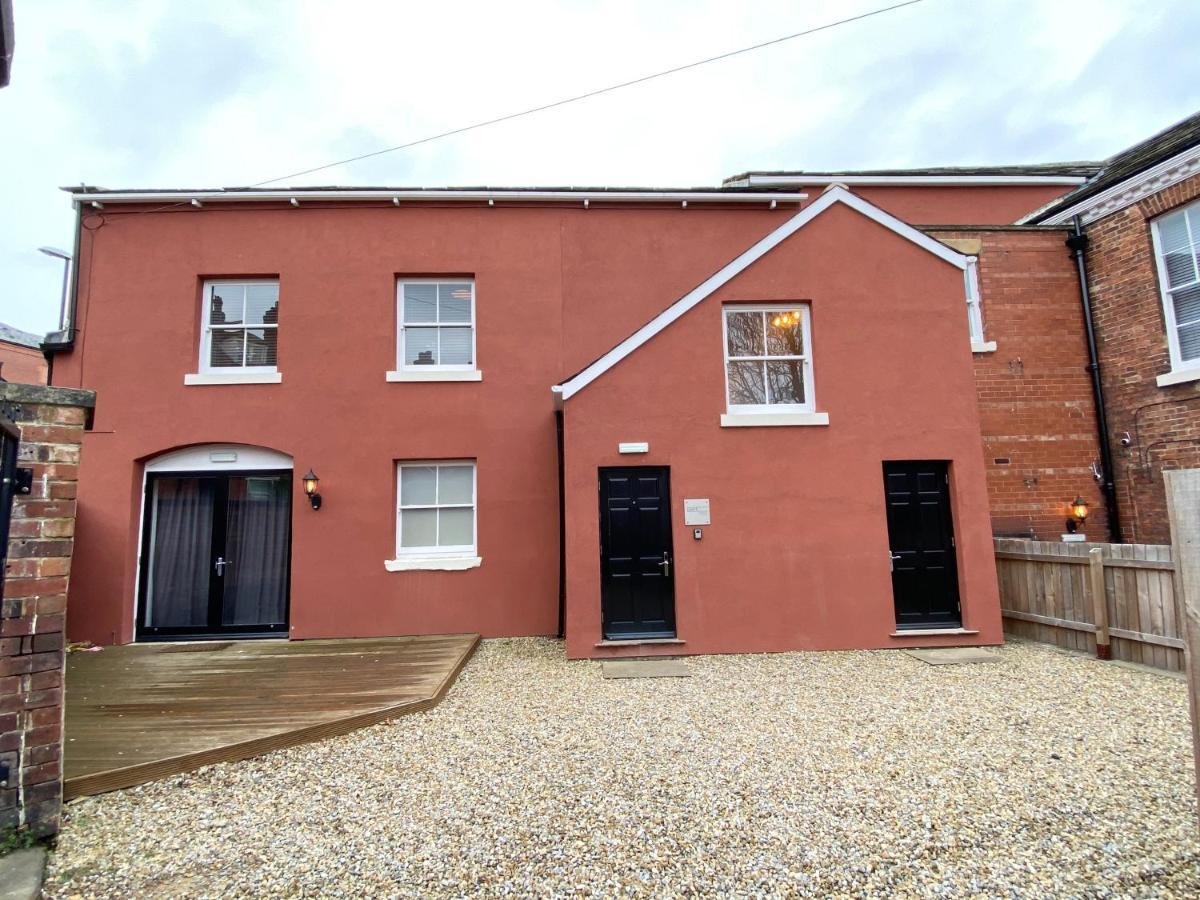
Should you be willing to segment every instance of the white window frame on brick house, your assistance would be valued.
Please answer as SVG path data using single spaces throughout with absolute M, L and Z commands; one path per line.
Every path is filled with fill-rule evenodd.
M 419 570 L 460 570 L 478 567 L 482 562 L 477 550 L 478 534 L 478 500 L 476 459 L 447 459 L 443 460 L 405 460 L 396 463 L 396 558 L 385 562 L 385 567 L 390 571 Z M 472 519 L 471 542 L 467 544 L 440 545 L 440 512 L 447 509 L 470 509 Z M 403 546 L 404 522 L 405 515 L 416 512 L 436 511 L 434 545 Z M 440 496 L 441 469 L 469 467 L 471 474 L 471 501 L 443 502 Z M 433 468 L 435 474 L 433 501 L 407 499 L 404 494 L 404 469 Z
M 722 344 L 725 387 L 726 411 L 721 417 L 721 424 L 726 427 L 776 425 L 828 425 L 828 414 L 816 412 L 812 358 L 813 353 L 810 304 L 794 303 L 749 304 L 729 303 L 722 306 Z M 801 312 L 802 355 L 768 354 L 765 322 L 770 314 Z M 769 401 L 770 391 L 765 371 L 766 365 L 771 361 L 801 362 L 804 403 L 773 403 Z M 764 387 L 768 401 L 761 404 L 741 404 L 731 402 L 729 378 L 730 365 L 738 363 L 761 363 L 764 368 Z M 764 325 L 762 355 L 731 356 L 729 350 L 729 317 L 734 314 L 761 314 Z
M 421 278 L 402 278 L 397 278 L 396 293 L 397 340 L 396 353 L 396 369 L 387 373 L 387 381 L 482 381 L 482 373 L 478 366 L 476 314 L 476 287 L 474 279 L 465 277 Z M 437 335 L 439 354 L 442 331 L 452 329 L 470 331 L 470 362 L 463 364 L 446 364 L 439 362 L 427 365 L 414 364 L 407 360 L 406 341 L 410 334 L 432 333 Z M 433 286 L 438 290 L 434 319 L 430 321 L 407 321 L 405 310 L 405 288 L 411 285 Z M 470 292 L 469 321 L 441 321 L 441 289 L 467 285 Z
M 1200 355 L 1184 359 L 1179 339 L 1180 328 L 1200 324 L 1200 317 L 1180 324 L 1175 309 L 1174 294 L 1190 288 L 1200 288 L 1200 202 L 1194 202 L 1156 218 L 1151 223 L 1151 233 L 1170 361 L 1170 371 L 1156 378 L 1158 386 L 1165 386 L 1200 380 Z M 1192 278 L 1171 286 L 1162 234 L 1162 223 L 1181 217 L 1185 229 L 1192 268 Z
M 995 351 L 997 346 L 995 341 L 985 341 L 978 272 L 978 257 L 969 256 L 967 265 L 963 272 L 971 347 L 973 353 L 986 353 Z
M 243 278 L 239 279 L 212 279 L 203 281 L 201 300 L 201 329 L 197 372 L 185 375 L 185 385 L 279 383 L 282 379 L 278 366 L 278 355 L 274 365 L 213 366 L 211 359 L 213 330 L 239 330 L 243 332 L 243 364 L 245 360 L 245 348 L 246 334 L 252 331 L 274 331 L 276 338 L 276 355 L 278 351 L 279 322 L 271 323 L 248 323 L 242 320 L 214 325 L 211 320 L 213 292 L 223 287 L 237 287 L 243 290 L 252 285 L 274 285 L 276 289 L 276 306 L 279 307 L 279 278 Z

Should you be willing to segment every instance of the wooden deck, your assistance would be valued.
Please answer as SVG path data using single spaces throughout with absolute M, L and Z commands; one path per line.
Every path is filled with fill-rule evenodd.
M 430 708 L 440 701 L 480 641 L 477 633 L 377 639 L 290 641 L 277 640 L 135 644 L 69 654 L 67 666 L 64 759 L 66 799 L 137 785 L 210 764 L 249 758 L 269 751 L 345 733 L 393 717 Z

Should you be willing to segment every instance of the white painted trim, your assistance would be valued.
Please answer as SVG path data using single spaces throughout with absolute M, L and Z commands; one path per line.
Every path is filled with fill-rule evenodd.
M 1134 204 L 1147 197 L 1195 175 L 1200 173 L 1200 145 L 1196 145 L 1142 172 L 1138 173 L 1095 195 L 1087 198 L 1045 219 L 1041 224 L 1056 225 L 1069 224 L 1077 214 L 1084 224 L 1088 224 Z M 1016 224 L 1025 224 L 1037 221 L 1044 211 L 1056 205 L 1058 201 L 1053 201 L 1019 220 Z
M 276 384 L 282 382 L 282 374 L 277 372 L 253 372 L 244 373 L 238 372 L 231 372 L 227 374 L 203 373 L 189 373 L 184 376 L 184 385 L 220 385 L 243 384 Z
M 980 633 L 977 629 L 956 628 L 936 628 L 901 630 L 893 632 L 889 635 L 894 638 L 920 637 L 954 635 L 975 635 Z
M 991 353 L 997 350 L 997 341 L 972 341 L 971 348 L 972 353 Z
M 1182 370 L 1172 371 L 1157 377 L 1156 382 L 1157 386 L 1162 387 L 1198 381 L 1200 381 L 1200 368 L 1193 368 Z
M 721 414 L 720 419 L 720 427 L 775 427 L 798 426 L 829 426 L 829 414 L 822 412 L 812 412 L 810 413 L 745 413 Z
M 836 203 L 843 203 L 956 267 L 965 270 L 968 264 L 968 258 L 841 187 L 835 186 L 822 193 L 820 197 L 723 267 L 715 274 L 678 300 L 649 322 L 579 373 L 551 390 L 561 389 L 562 400 L 567 400 L 614 366 L 789 237 Z
M 387 560 L 383 563 L 388 572 L 406 571 L 461 571 L 481 566 L 482 558 L 477 556 L 417 557 L 413 556 Z
M 836 184 L 871 186 L 960 186 L 1079 185 L 1089 180 L 1084 176 L 1033 175 L 871 175 L 853 174 L 809 175 L 798 174 L 756 175 L 724 182 L 728 187 L 813 186 Z
M 256 202 L 327 201 L 342 202 L 350 201 L 425 202 L 515 200 L 521 202 L 594 202 L 655 203 L 689 201 L 693 203 L 800 202 L 809 196 L 805 192 L 762 192 L 744 191 L 712 192 L 677 190 L 647 191 L 559 191 L 514 189 L 472 190 L 409 190 L 304 189 L 298 190 L 226 190 L 111 192 L 69 192 L 74 202 L 132 203 L 136 204 L 174 202 L 190 204 L 193 199 L 209 202 Z
M 196 445 L 165 453 L 155 457 L 145 463 L 144 468 L 145 472 L 200 472 L 222 470 L 293 470 L 293 458 L 287 454 L 267 448 L 251 445 L 225 443 Z
M 449 370 L 430 367 L 429 371 L 412 370 L 390 371 L 386 372 L 386 381 L 391 382 L 478 382 L 483 380 L 482 370 Z

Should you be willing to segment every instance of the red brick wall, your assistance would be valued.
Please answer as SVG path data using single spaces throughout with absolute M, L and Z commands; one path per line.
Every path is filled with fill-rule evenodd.
M 1109 424 L 1111 432 L 1123 539 L 1130 542 L 1169 543 L 1162 470 L 1200 466 L 1200 382 L 1158 387 L 1156 377 L 1171 370 L 1160 292 L 1150 233 L 1150 219 L 1200 197 L 1200 175 L 1151 196 L 1137 204 L 1100 219 L 1085 229 L 1090 240 L 1087 260 Z M 1120 438 L 1129 433 L 1129 446 L 1122 446 Z
M 0 761 L 9 773 L 0 790 L 0 830 L 26 828 L 41 836 L 57 833 L 61 810 L 65 616 L 75 520 L 75 488 L 85 417 L 93 401 L 92 392 L 16 384 L 0 384 L 0 402 L 21 429 L 17 465 L 33 470 L 32 492 L 14 498 L 0 621 Z
M 47 361 L 40 350 L 0 340 L 0 379 L 14 383 L 22 383 L 43 384 L 47 383 L 48 367 Z
M 979 255 L 980 291 L 986 340 L 997 342 L 996 352 L 974 354 L 993 529 L 996 534 L 1055 540 L 1063 533 L 1071 499 L 1080 494 L 1093 509 L 1085 530 L 1091 538 L 1106 540 L 1106 518 L 1101 491 L 1090 466 L 1100 458 L 1095 410 L 1087 364 L 1086 340 L 1077 273 L 1064 242 L 1067 234 L 1064 230 L 1010 228 L 979 231 L 930 231 L 938 239 L 977 239 L 983 243 Z

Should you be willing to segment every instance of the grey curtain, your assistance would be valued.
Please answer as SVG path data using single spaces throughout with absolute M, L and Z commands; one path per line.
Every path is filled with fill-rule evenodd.
M 286 612 L 290 511 L 290 478 L 286 476 L 230 477 L 228 490 L 226 556 L 232 562 L 225 570 L 224 599 L 222 625 L 260 625 L 284 623 Z
M 212 515 L 214 483 L 210 480 L 188 477 L 162 477 L 153 481 L 153 508 L 147 602 L 147 625 L 154 627 L 206 626 L 208 622 L 209 584 L 211 569 Z

